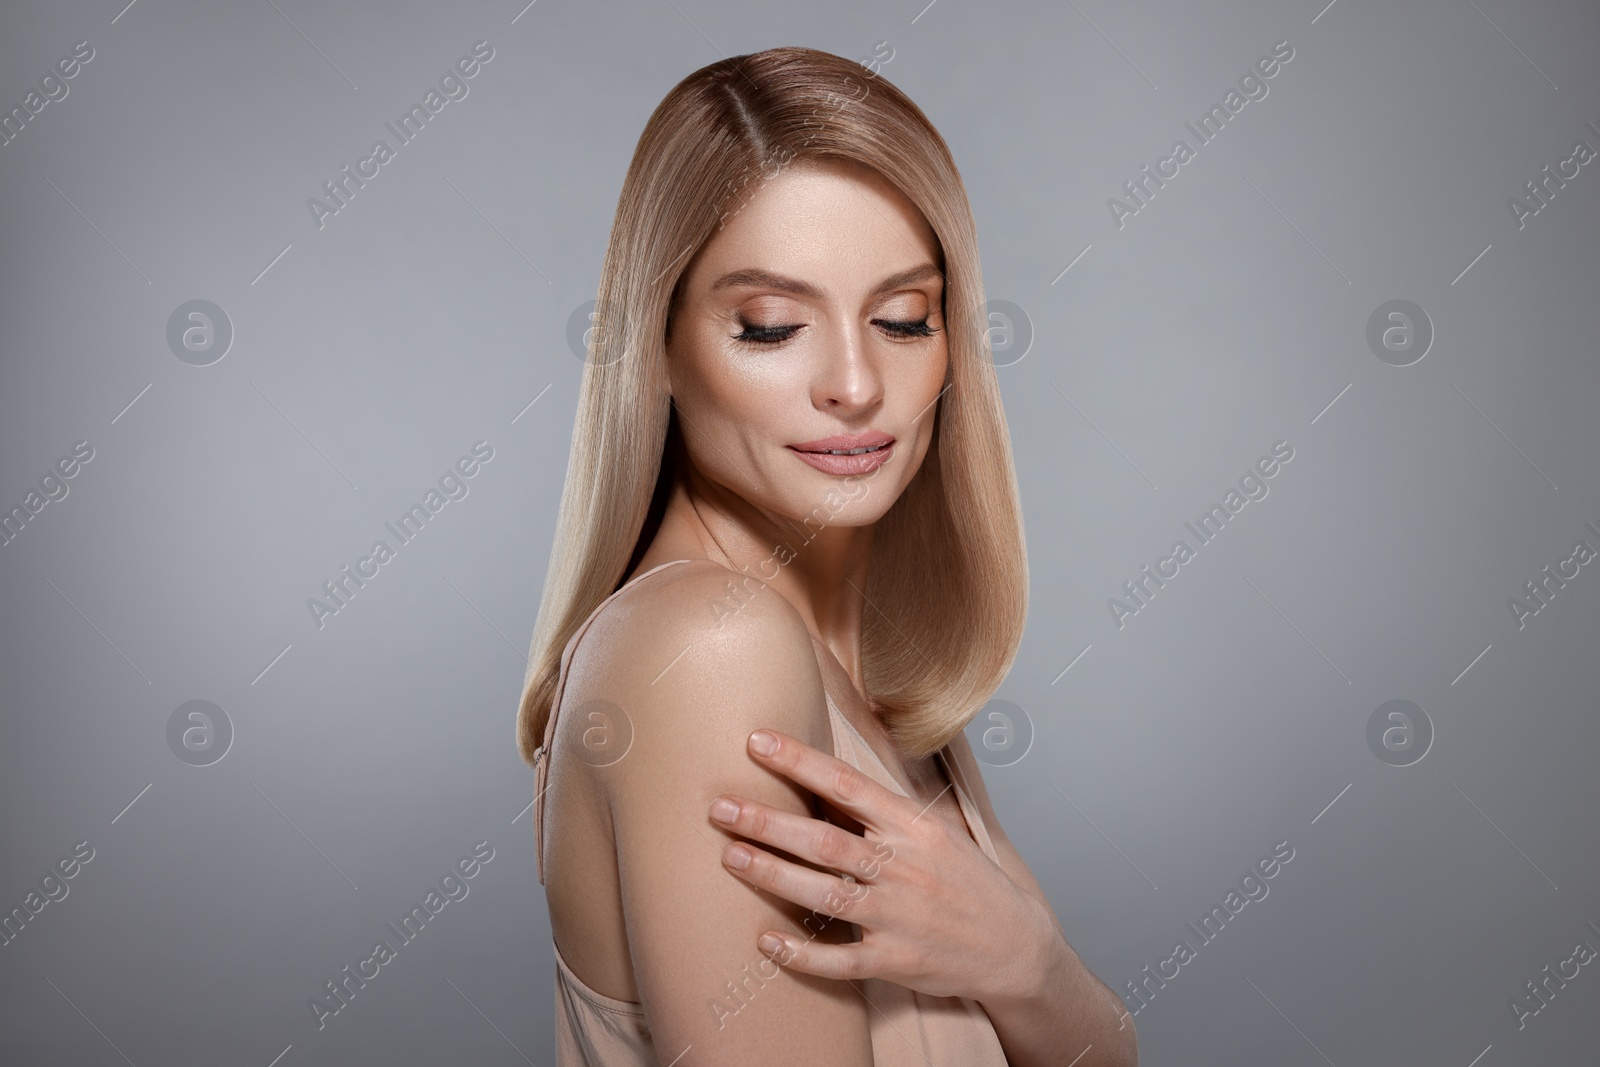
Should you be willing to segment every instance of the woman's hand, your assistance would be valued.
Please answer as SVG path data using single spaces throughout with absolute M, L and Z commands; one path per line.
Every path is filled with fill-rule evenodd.
M 798 971 L 835 979 L 880 978 L 936 996 L 962 996 L 979 1001 L 1023 998 L 1039 990 L 1049 964 L 1047 948 L 1059 935 L 1053 916 L 988 857 L 965 830 L 927 813 L 923 803 L 887 789 L 854 767 L 785 733 L 759 730 L 750 734 L 749 749 L 758 762 L 794 781 L 862 824 L 860 835 L 819 819 L 801 817 L 736 797 L 718 797 L 710 816 L 725 828 L 842 875 L 820 871 L 738 842 L 727 845 L 722 858 L 728 869 L 751 884 L 821 914 L 859 925 L 861 941 L 831 945 L 791 930 L 768 931 L 757 945 L 776 962 Z M 769 753 L 758 747 L 764 736 L 776 742 Z

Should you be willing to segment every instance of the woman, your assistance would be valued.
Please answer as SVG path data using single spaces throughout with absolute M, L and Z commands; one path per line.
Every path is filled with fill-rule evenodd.
M 808 48 L 781 48 L 712 63 L 675 86 L 649 120 L 627 173 L 605 261 L 558 525 L 517 723 L 520 752 L 536 767 L 535 842 L 557 951 L 557 1060 L 563 1064 L 1123 1065 L 1137 1062 L 1132 1020 L 1068 946 L 1046 897 L 997 822 L 962 728 L 1003 679 L 1021 637 L 1027 576 L 1015 478 L 993 365 L 988 360 L 975 228 L 952 157 L 922 113 L 894 87 L 844 59 Z

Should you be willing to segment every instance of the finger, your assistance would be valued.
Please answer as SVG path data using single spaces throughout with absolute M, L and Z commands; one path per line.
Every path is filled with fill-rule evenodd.
M 723 848 L 723 861 L 730 871 L 757 887 L 808 909 L 813 913 L 869 926 L 874 925 L 873 916 L 876 900 L 870 886 L 852 878 L 842 878 L 781 858 L 753 845 L 736 841 Z
M 886 842 L 879 842 L 876 847 L 858 835 L 823 820 L 777 809 L 764 804 L 724 795 L 717 798 L 711 806 L 711 817 L 727 830 L 832 870 L 849 874 L 862 881 L 875 876 L 892 849 Z
M 858 980 L 874 976 L 877 972 L 873 964 L 872 949 L 862 942 L 835 944 L 797 937 L 792 934 L 769 931 L 758 938 L 758 948 L 770 959 L 787 969 L 838 980 Z
M 881 831 L 892 824 L 909 822 L 920 810 L 910 798 L 890 790 L 848 763 L 780 731 L 763 729 L 752 732 L 749 739 L 749 750 L 765 765 L 781 773 L 847 813 L 865 826 Z M 770 751 L 762 750 L 763 738 L 771 739 Z

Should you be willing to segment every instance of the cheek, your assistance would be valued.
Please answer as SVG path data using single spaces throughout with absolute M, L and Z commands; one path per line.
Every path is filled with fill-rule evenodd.
M 757 426 L 769 420 L 775 412 L 788 403 L 789 391 L 782 375 L 772 368 L 763 368 L 752 365 L 730 364 L 722 368 L 715 378 L 707 380 L 708 398 L 714 406 L 719 418 L 731 420 L 741 427 Z
M 783 360 L 758 352 L 748 354 L 711 351 L 695 363 L 693 381 L 687 381 L 682 406 L 686 419 L 694 423 L 703 435 L 728 442 L 754 435 L 768 435 L 791 423 L 797 403 L 806 401 L 804 370 L 791 360 Z
M 932 401 L 943 389 L 948 371 L 948 360 L 947 349 L 942 346 L 938 352 L 930 354 L 930 358 L 921 366 L 917 380 L 918 390 L 921 396 L 919 407 Z

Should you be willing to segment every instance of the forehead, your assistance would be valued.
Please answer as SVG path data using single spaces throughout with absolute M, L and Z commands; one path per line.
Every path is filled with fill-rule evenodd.
M 704 292 L 730 272 L 766 269 L 816 283 L 823 288 L 852 288 L 858 284 L 875 284 L 886 275 L 940 259 L 938 240 L 918 208 L 889 181 L 870 167 L 848 161 L 802 160 L 750 181 L 735 197 L 728 215 L 689 268 L 689 288 Z

